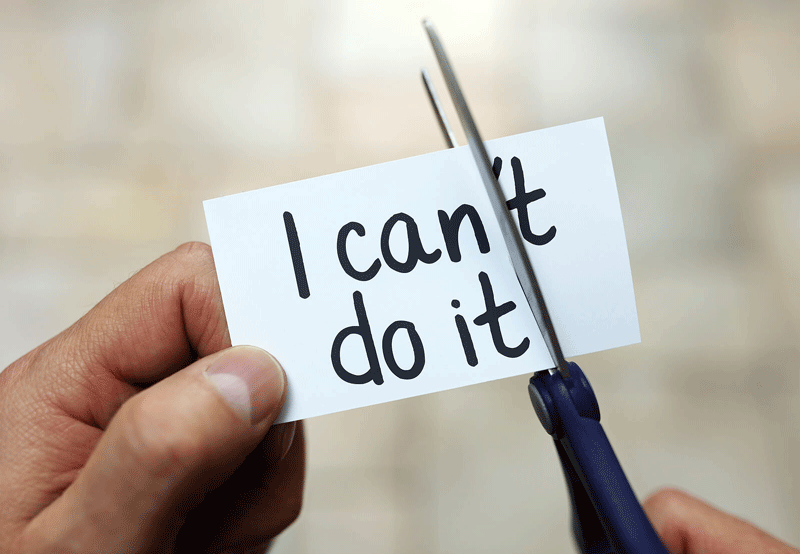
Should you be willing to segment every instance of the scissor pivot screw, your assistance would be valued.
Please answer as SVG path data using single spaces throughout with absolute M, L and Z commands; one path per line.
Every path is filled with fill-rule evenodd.
M 541 424 L 547 433 L 551 435 L 555 432 L 555 426 L 544 398 L 538 387 L 531 381 L 528 386 L 529 393 L 534 410 Z M 533 381 L 533 376 L 530 380 Z

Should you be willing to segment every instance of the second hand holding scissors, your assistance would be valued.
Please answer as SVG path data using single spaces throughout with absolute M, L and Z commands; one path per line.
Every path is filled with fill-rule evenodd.
M 438 61 L 504 238 L 516 275 L 541 332 L 554 364 L 553 369 L 536 372 L 530 379 L 528 390 L 535 411 L 543 427 L 553 438 L 565 476 L 572 503 L 573 513 L 572 527 L 577 544 L 583 554 L 668 554 L 637 499 L 601 425 L 599 407 L 590 384 L 577 364 L 565 360 L 540 288 L 525 250 L 518 228 L 506 206 L 505 197 L 495 176 L 484 145 L 438 36 L 430 21 L 424 20 L 424 25 Z M 426 72 L 423 69 L 423 80 L 449 146 L 455 147 L 454 138 Z

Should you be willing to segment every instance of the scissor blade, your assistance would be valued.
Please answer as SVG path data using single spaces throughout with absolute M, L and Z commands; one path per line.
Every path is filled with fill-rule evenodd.
M 422 67 L 421 72 L 422 79 L 432 107 L 438 123 L 445 139 L 448 148 L 453 148 L 459 146 L 443 110 L 434 86 L 430 78 L 426 69 Z
M 426 19 L 423 23 L 443 74 L 454 104 L 469 142 L 470 147 L 506 244 L 514 270 L 553 361 L 555 369 L 565 378 L 569 378 L 569 372 L 540 288 L 524 248 L 523 241 L 516 224 L 507 208 L 505 197 L 493 172 L 491 163 L 475 123 L 440 40 L 431 22 Z

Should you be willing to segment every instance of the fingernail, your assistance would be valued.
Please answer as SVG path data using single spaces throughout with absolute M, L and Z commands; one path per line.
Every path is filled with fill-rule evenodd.
M 284 425 L 282 444 L 282 451 L 280 459 L 283 460 L 287 454 L 292 445 L 296 429 L 296 421 L 285 424 Z
M 207 378 L 225 400 L 244 421 L 254 425 L 260 422 L 279 409 L 285 386 L 285 376 L 280 364 L 267 352 L 259 348 L 248 346 L 238 346 L 228 350 L 211 365 L 205 372 Z

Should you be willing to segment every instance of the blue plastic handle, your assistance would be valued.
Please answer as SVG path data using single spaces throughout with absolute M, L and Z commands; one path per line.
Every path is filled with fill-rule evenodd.
M 600 423 L 599 407 L 590 384 L 577 364 L 569 362 L 570 377 L 565 379 L 558 373 L 551 374 L 547 371 L 537 372 L 530 378 L 529 391 L 533 405 L 545 430 L 553 436 L 571 496 L 573 511 L 573 532 L 582 554 L 669 554 L 638 501 L 631 487 Z

